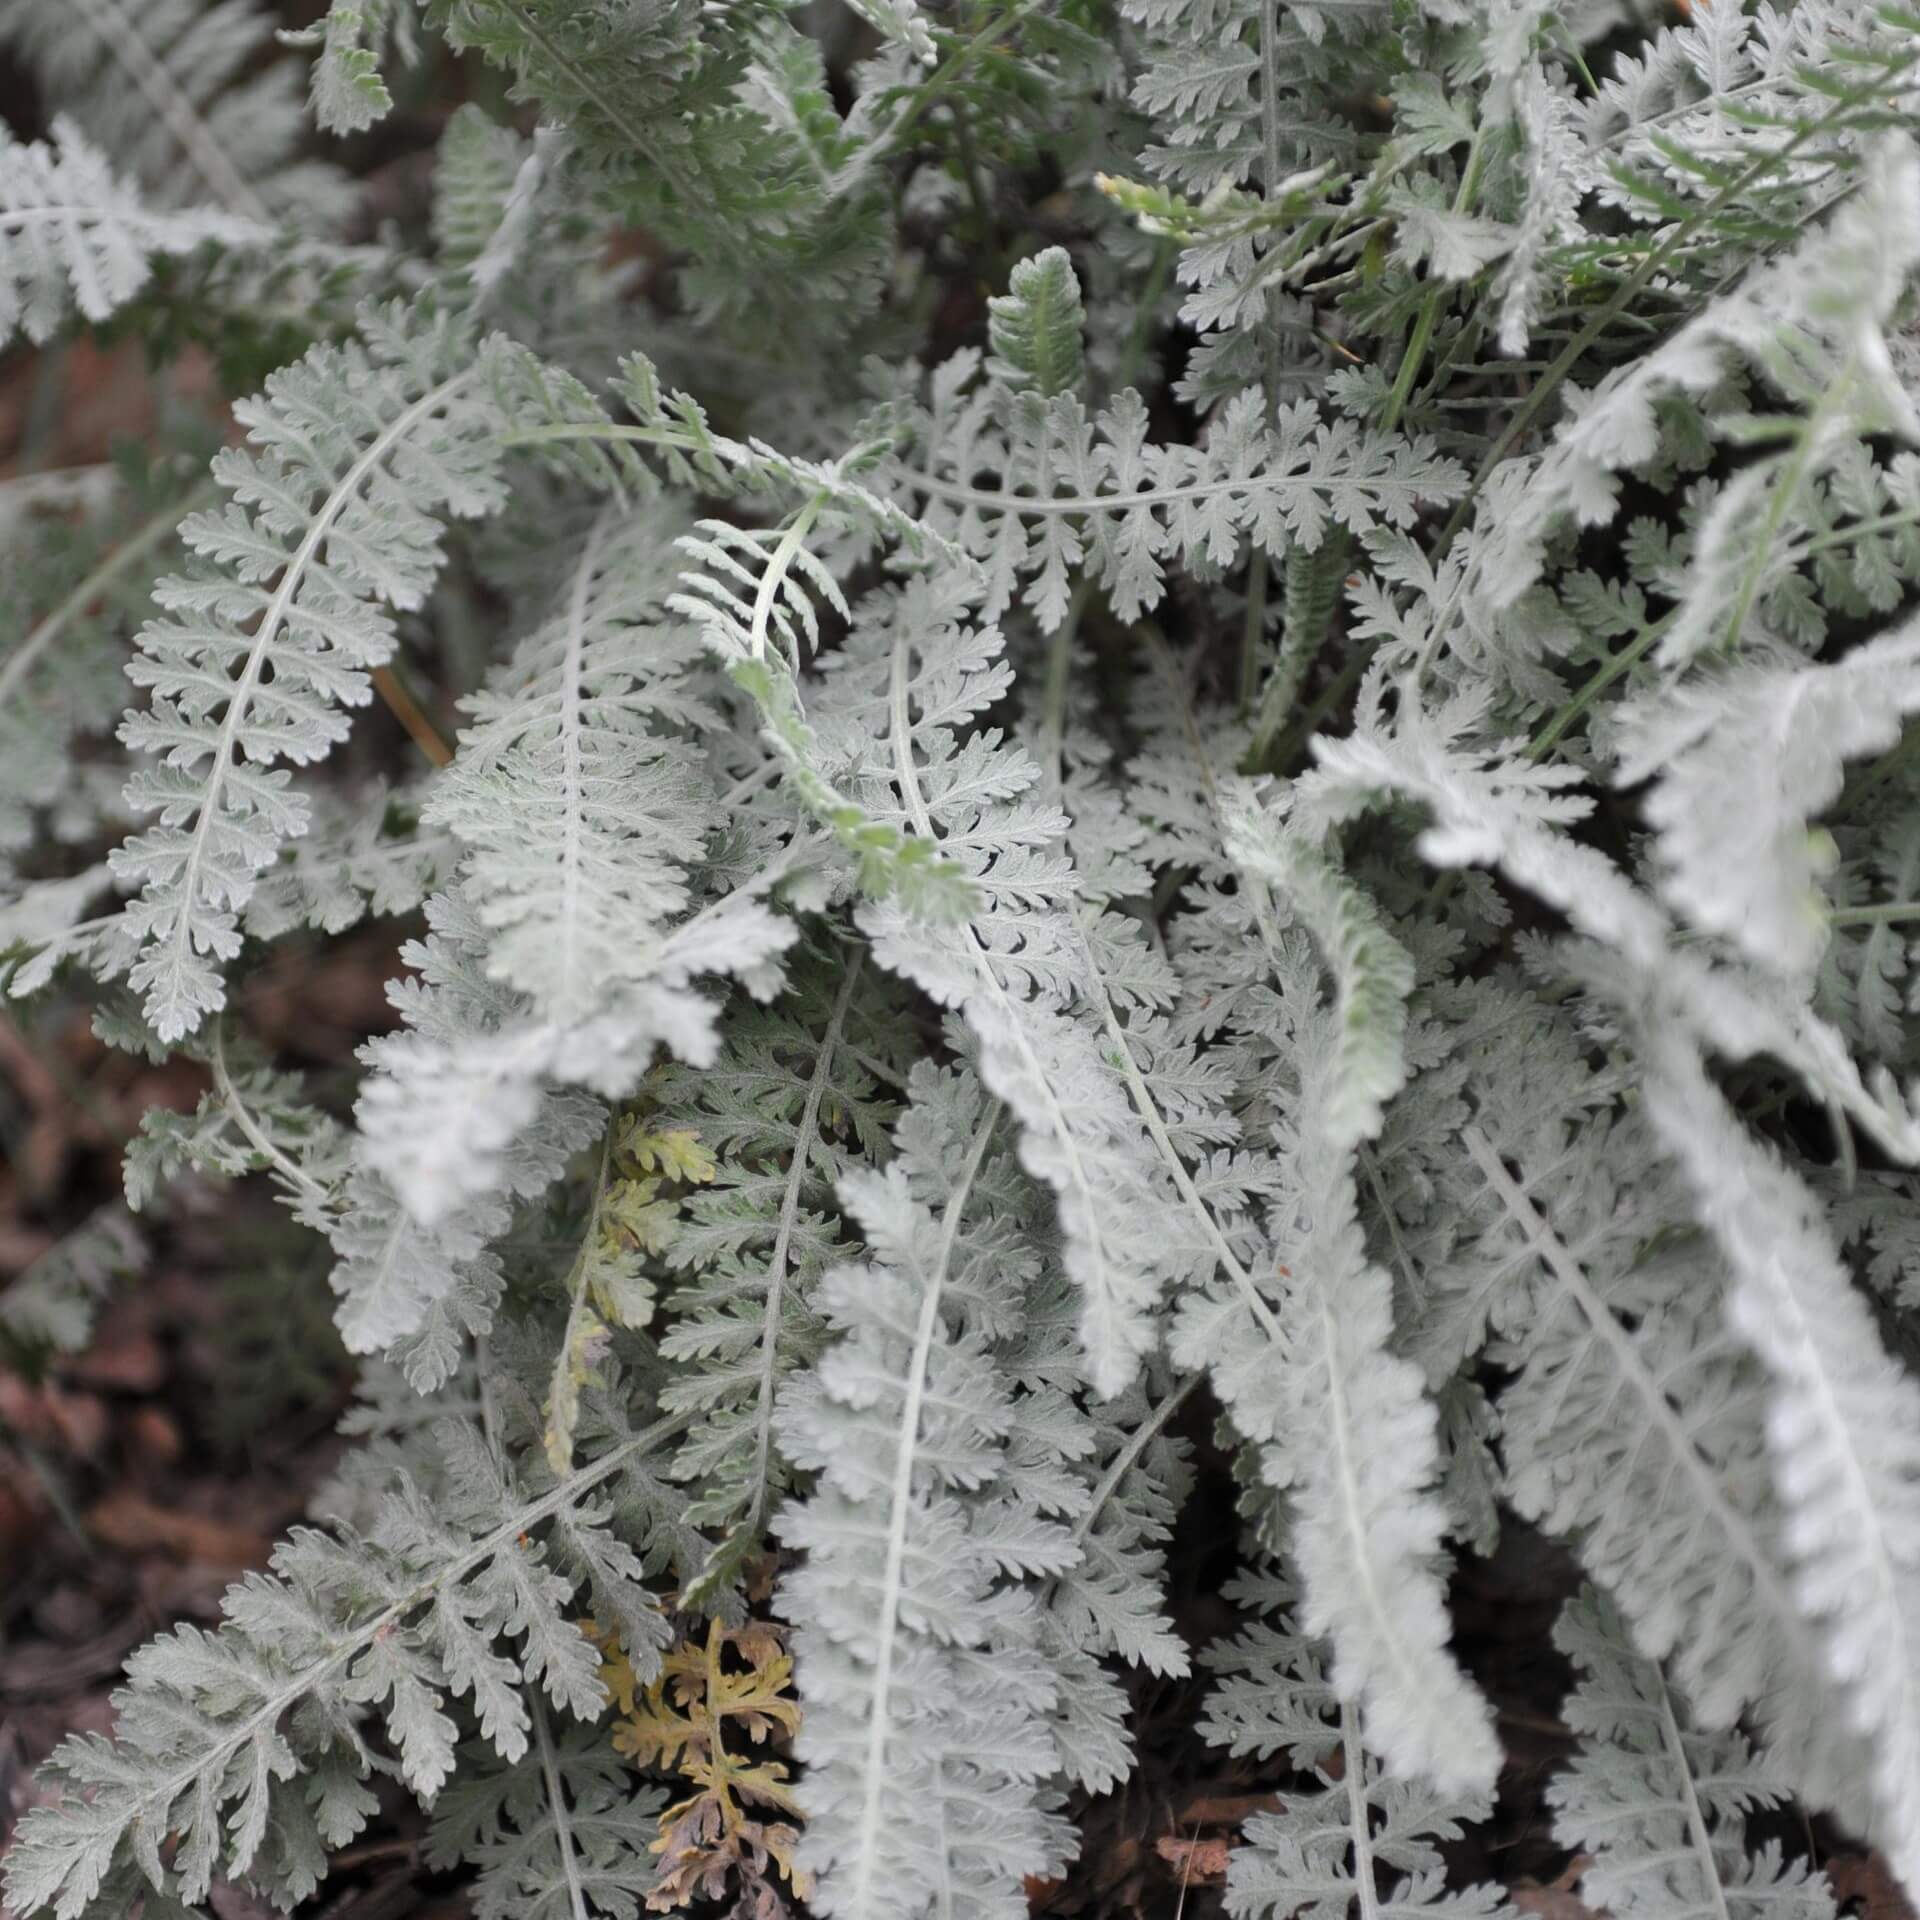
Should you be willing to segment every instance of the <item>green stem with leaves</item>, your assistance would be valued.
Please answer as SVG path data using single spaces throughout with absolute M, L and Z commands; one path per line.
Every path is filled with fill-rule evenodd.
M 1781 146 L 1750 163 L 1701 207 L 1675 224 L 1570 339 L 1539 380 L 1534 381 L 1504 430 L 1483 458 L 1469 486 L 1454 507 L 1436 543 L 1436 554 L 1446 550 L 1464 527 L 1487 480 L 1526 435 L 1563 382 L 1614 321 L 1690 241 L 1756 183 L 1793 159 L 1804 147 L 1886 93 L 1920 61 L 1920 48 L 1882 64 L 1874 79 L 1844 93 L 1829 111 L 1797 131 Z

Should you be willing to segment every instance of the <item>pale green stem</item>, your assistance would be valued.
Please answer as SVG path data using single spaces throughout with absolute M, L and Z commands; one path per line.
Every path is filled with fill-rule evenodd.
M 1877 905 L 1834 909 L 1826 916 L 1832 926 L 1886 925 L 1920 919 L 1920 900 L 1904 900 Z
M 330 1205 L 331 1191 L 304 1171 L 273 1142 L 251 1112 L 233 1082 L 224 1057 L 224 1026 L 215 1022 L 208 1059 L 216 1091 L 224 1107 L 250 1145 L 272 1169 L 319 1208 Z
M 1535 382 L 1502 433 L 1484 457 L 1470 485 L 1455 506 L 1436 543 L 1436 555 L 1446 550 L 1465 524 L 1485 482 L 1531 428 L 1548 401 L 1594 343 L 1692 237 L 1761 178 L 1791 159 L 1800 149 L 1882 92 L 1920 60 L 1918 49 L 1870 84 L 1851 90 L 1817 121 L 1797 130 L 1777 151 L 1761 156 L 1699 208 L 1678 223 L 1574 334 L 1540 380 Z
M 1648 654 L 1674 621 L 1675 614 L 1671 613 L 1646 628 L 1629 644 L 1607 660 L 1562 706 L 1530 741 L 1527 750 L 1528 756 L 1537 759 L 1553 747 L 1572 724 L 1600 694 Z

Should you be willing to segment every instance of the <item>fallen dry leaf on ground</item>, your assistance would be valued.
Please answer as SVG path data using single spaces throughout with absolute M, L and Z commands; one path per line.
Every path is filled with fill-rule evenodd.
M 1851 1853 L 1832 1856 L 1823 1864 L 1837 1901 L 1842 1905 L 1856 1903 L 1864 1920 L 1915 1920 L 1915 1909 L 1893 1878 L 1884 1857 L 1878 1851 L 1870 1854 Z
M 160 1552 L 191 1562 L 239 1568 L 265 1565 L 272 1542 L 256 1529 L 161 1505 L 124 1488 L 103 1497 L 86 1512 L 86 1524 L 100 1542 L 126 1553 Z
M 1223 1835 L 1207 1835 L 1195 1837 L 1184 1835 L 1163 1835 L 1156 1842 L 1156 1852 L 1176 1870 L 1183 1885 L 1211 1885 L 1224 1881 L 1229 1857 L 1236 1842 Z
M 1575 1890 L 1592 1861 L 1585 1854 L 1575 1856 L 1555 1879 L 1544 1884 L 1530 1879 L 1519 1881 L 1509 1891 L 1509 1900 L 1514 1907 L 1538 1920 L 1594 1920 L 1594 1910 L 1587 1906 Z

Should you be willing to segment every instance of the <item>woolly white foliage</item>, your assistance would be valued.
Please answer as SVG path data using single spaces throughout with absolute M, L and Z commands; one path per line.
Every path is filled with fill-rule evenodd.
M 407 1784 L 430 1801 L 453 1769 L 456 1726 L 445 1710 L 451 1697 L 470 1698 L 492 1750 L 510 1762 L 527 1752 L 530 1721 L 522 1681 L 569 1715 L 595 1717 L 604 1700 L 596 1651 L 562 1610 L 576 1589 L 637 1631 L 649 1616 L 640 1557 L 605 1528 L 607 1510 L 586 1504 L 595 1489 L 612 1488 L 647 1439 L 626 1437 L 563 1482 L 525 1486 L 469 1426 L 441 1431 L 446 1479 L 435 1502 L 406 1485 L 385 1506 L 373 1536 L 346 1543 L 303 1529 L 278 1550 L 273 1575 L 255 1574 L 229 1590 L 217 1632 L 185 1627 L 148 1645 L 130 1665 L 114 1744 L 92 1735 L 69 1737 L 53 1762 L 68 1792 L 92 1790 L 32 1815 L 8 1858 L 13 1897 L 73 1920 L 103 1891 L 123 1900 L 146 1888 L 191 1904 L 204 1900 L 214 1872 L 254 1874 L 288 1901 L 306 1897 L 324 1869 L 325 1853 L 359 1832 L 378 1803 L 366 1783 L 372 1757 L 351 1723 L 371 1710 L 389 1726 Z M 574 1518 L 535 1548 L 529 1534 L 564 1513 Z M 161 1843 L 171 1829 L 182 1838 L 169 1860 Z M 635 1641 L 636 1658 L 657 1653 L 657 1641 Z
M 1746 575 L 1770 561 L 1765 535 L 1778 529 L 1797 492 L 1836 449 L 1865 431 L 1920 435 L 1920 417 L 1893 369 L 1885 328 L 1920 252 L 1920 156 L 1901 138 L 1878 148 L 1865 185 L 1786 257 L 1756 266 L 1739 285 L 1577 402 L 1546 453 L 1511 468 L 1489 495 L 1478 552 L 1482 590 L 1496 605 L 1509 605 L 1538 577 L 1546 535 L 1563 516 L 1584 527 L 1604 524 L 1619 511 L 1621 473 L 1654 462 L 1661 444 L 1661 403 L 1672 396 L 1706 397 L 1743 361 L 1783 389 L 1789 403 L 1817 402 L 1799 447 L 1748 469 L 1703 539 L 1680 617 L 1661 643 L 1665 659 L 1684 659 L 1739 629 Z
M 944 1004 L 961 1008 L 980 1045 L 981 1077 L 1012 1111 L 1027 1166 L 1058 1196 L 1069 1273 L 1082 1293 L 1082 1335 L 1093 1380 L 1103 1394 L 1121 1390 L 1152 1339 L 1151 1309 L 1166 1283 L 1193 1255 L 1125 1086 L 1102 1055 L 1098 1033 L 1070 1009 L 1071 995 L 1088 962 L 1085 944 L 1066 904 L 1073 891 L 1071 868 L 1058 846 L 1066 821 L 1033 793 L 1040 771 L 1024 751 L 986 732 L 963 742 L 958 730 L 1009 684 L 998 634 L 963 625 L 972 590 L 950 575 L 877 599 L 836 662 L 828 696 L 815 709 L 824 749 L 870 816 L 905 826 L 979 879 L 981 909 L 959 926 L 917 920 L 893 900 L 868 905 L 860 914 L 879 958 Z
M 1278 1920 L 1298 1912 L 1329 1920 L 1352 1910 L 1434 1914 L 1460 1920 L 1511 1913 L 1493 1886 L 1447 1892 L 1438 1842 L 1459 1836 L 1462 1821 L 1483 1818 L 1490 1802 L 1484 1796 L 1436 1793 L 1419 1783 L 1386 1778 L 1360 1735 L 1358 1717 L 1329 1680 L 1314 1642 L 1300 1631 L 1294 1615 L 1295 1591 L 1285 1579 L 1258 1573 L 1237 1579 L 1230 1594 L 1259 1617 L 1211 1653 L 1207 1664 L 1219 1675 L 1202 1728 L 1209 1741 L 1243 1757 L 1285 1753 L 1293 1767 L 1315 1781 L 1305 1792 L 1290 1792 L 1283 1811 L 1253 1815 L 1229 1864 L 1227 1906 L 1237 1920 Z
M 876 1256 L 866 1267 L 837 1269 L 822 1280 L 822 1307 L 842 1336 L 782 1420 L 796 1462 L 821 1474 L 817 1492 L 778 1524 L 782 1537 L 806 1552 L 805 1570 L 787 1583 L 783 1608 L 796 1623 L 805 1716 L 797 1752 L 817 1772 L 802 1859 L 819 1878 L 814 1900 L 823 1912 L 872 1918 L 936 1911 L 1017 1915 L 1025 1904 L 1022 1878 L 1054 1864 L 1062 1838 L 1036 1790 L 1056 1764 L 1044 1716 L 1054 1689 L 1039 1647 L 1034 1603 L 1017 1578 L 1058 1571 L 1075 1557 L 1065 1529 L 1039 1512 L 1015 1479 L 1000 1487 L 1018 1414 L 994 1371 L 983 1334 L 1007 1285 L 1010 1226 L 978 1184 L 1001 1109 L 963 1081 L 920 1070 L 916 1106 L 903 1121 L 900 1159 L 888 1172 L 847 1176 L 842 1196 Z
M 1658 833 L 1663 891 L 1679 912 L 1701 929 L 1725 936 L 1761 965 L 1794 975 L 1809 972 L 1826 944 L 1825 896 L 1815 882 L 1831 862 L 1822 852 L 1830 842 L 1809 822 L 1839 797 L 1846 761 L 1886 750 L 1897 742 L 1904 717 L 1920 706 L 1920 623 L 1908 622 L 1829 663 L 1797 667 L 1752 665 L 1698 677 L 1638 707 L 1623 719 L 1619 777 L 1624 783 L 1654 778 L 1646 815 Z
M 1131 388 L 1091 416 L 1077 388 L 1078 350 L 1059 336 L 1078 333 L 1079 301 L 1063 259 L 1043 254 L 995 314 L 995 360 L 983 370 L 979 354 L 965 349 L 933 373 L 925 402 L 903 402 L 887 422 L 914 455 L 892 471 L 898 496 L 914 503 L 927 524 L 978 560 L 988 581 L 985 614 L 996 619 L 1019 596 L 1049 632 L 1065 618 L 1073 572 L 1084 566 L 1126 620 L 1160 603 L 1167 563 L 1218 570 L 1233 560 L 1245 541 L 1277 558 L 1294 546 L 1315 550 L 1337 524 L 1357 531 L 1410 524 L 1422 504 L 1444 504 L 1458 495 L 1465 473 L 1426 441 L 1365 434 L 1346 419 L 1328 421 L 1306 402 L 1272 412 L 1252 388 L 1234 397 L 1199 447 L 1152 443 L 1145 403 Z M 1023 362 L 1023 352 L 1045 357 L 1044 379 Z
M 1703 1219 L 1723 1248 L 1733 1275 L 1729 1316 L 1774 1377 L 1768 1431 L 1801 1610 L 1822 1630 L 1829 1669 L 1850 1701 L 1852 1722 L 1872 1743 L 1876 1822 L 1896 1871 L 1909 1880 L 1920 1877 L 1920 1572 L 1914 1544 L 1920 1532 L 1920 1390 L 1886 1353 L 1867 1307 L 1842 1270 L 1814 1197 L 1777 1156 L 1754 1141 L 1709 1082 L 1696 1052 L 1657 1024 L 1648 1039 L 1665 1043 L 1647 1081 L 1650 1115 L 1692 1182 Z
M 134 1656 L 114 1736 L 69 1739 L 7 1858 L 10 1905 L 71 1920 L 179 1915 L 228 1877 L 291 1906 L 373 1814 L 376 1771 L 433 1804 L 433 1860 L 472 1865 L 483 1919 L 636 1920 L 660 1845 L 610 1736 L 589 1615 L 646 1680 L 679 1615 L 773 1609 L 794 1628 L 798 1861 L 821 1915 L 1025 1914 L 1025 1878 L 1070 1868 L 1067 1792 L 1114 1792 L 1133 1767 L 1126 1670 L 1189 1671 L 1166 1562 L 1206 1421 L 1232 1455 L 1255 1558 L 1204 1730 L 1284 1783 L 1228 1867 L 1235 1920 L 1503 1912 L 1493 1889 L 1447 1887 L 1443 1846 L 1485 1811 L 1502 1762 L 1492 1714 L 1452 1650 L 1448 1568 L 1517 1517 L 1564 1543 L 1598 1587 L 1564 1617 L 1581 1748 L 1550 1795 L 1594 1902 L 1623 1917 L 1830 1916 L 1819 1880 L 1740 1824 L 1786 1790 L 1870 1836 L 1920 1885 L 1920 1388 L 1898 1361 L 1914 1299 L 1916 808 L 1920 363 L 1906 331 L 1920 240 L 1911 21 L 1856 0 L 1704 5 L 1652 35 L 1611 6 L 1552 16 L 1527 0 L 1146 0 L 969 18 L 858 0 L 880 50 L 849 66 L 782 8 L 340 0 L 278 60 L 246 0 L 6 0 L 0 25 L 59 114 L 52 146 L 0 146 L 0 335 L 46 339 L 140 299 L 158 340 L 207 337 L 219 379 L 293 325 L 318 342 L 238 404 L 208 484 L 26 473 L 0 485 L 12 641 L 0 643 L 0 942 L 18 995 L 89 962 L 102 1037 L 203 1073 L 197 1106 L 147 1115 L 124 1169 L 143 1214 L 190 1177 L 262 1177 L 330 1254 L 336 1325 L 370 1372 L 332 1535 L 301 1531 L 224 1608 Z M 369 128 L 420 25 L 509 74 L 531 133 L 462 106 L 438 149 L 428 256 L 369 194 L 366 248 L 332 247 L 352 188 L 298 150 L 298 93 L 330 132 Z M 246 980 L 264 948 L 417 912 L 356 1086 L 259 1054 Z M 73 1347 L 133 1240 L 109 1211 L 0 1293 L 8 1354 Z M 426 754 L 403 776 L 366 764 L 399 730 L 333 755 L 377 690 Z M 684 1172 L 611 1200 L 615 1142 L 667 1134 Z M 150 599 L 114 753 L 122 620 Z M 1058 197 L 1015 209 L 1046 157 Z
M 238 0 L 209 15 L 192 0 L 146 0 L 137 8 L 118 0 L 15 0 L 0 17 L 0 33 L 25 56 L 45 87 L 110 164 L 163 209 L 211 209 L 258 224 L 291 218 L 325 233 L 335 228 L 350 204 L 350 184 L 333 166 L 297 157 L 301 128 L 295 63 L 259 58 L 273 40 L 269 16 Z
M 1783 1864 L 1777 1842 L 1750 1849 L 1745 1842 L 1745 1815 L 1775 1803 L 1778 1791 L 1740 1733 L 1704 1735 L 1688 1724 L 1685 1711 L 1656 1664 L 1635 1653 L 1606 1599 L 1589 1589 L 1567 1605 L 1554 1637 L 1582 1675 L 1563 1712 L 1583 1747 L 1552 1788 L 1558 1839 L 1588 1856 L 1579 1884 L 1581 1895 L 1625 1920 L 1679 1920 L 1679 1916 L 1790 1915 L 1795 1920 L 1829 1920 L 1835 1905 L 1824 1878 L 1801 1863 Z
M 22 143 L 0 136 L 0 345 L 22 331 L 31 342 L 45 342 L 65 320 L 70 301 L 87 321 L 98 323 L 132 299 L 149 277 L 154 256 L 189 254 L 212 241 L 239 246 L 265 238 L 265 229 L 249 221 L 217 212 L 149 212 L 136 193 L 115 177 L 107 161 L 70 123 L 56 121 L 50 143 Z
M 193 515 L 181 529 L 198 567 L 159 582 L 154 594 L 165 615 L 145 627 L 130 675 L 151 701 L 128 715 L 120 737 L 154 762 L 129 781 L 129 806 L 158 819 L 114 854 L 115 876 L 139 891 L 104 957 L 107 972 L 128 974 L 161 1038 L 180 1039 L 226 1002 L 219 965 L 240 951 L 240 915 L 282 841 L 305 832 L 310 810 L 286 770 L 323 758 L 348 732 L 341 708 L 370 699 L 369 672 L 385 663 L 395 645 L 392 612 L 421 605 L 441 562 L 439 515 L 485 514 L 501 505 L 496 415 L 461 329 L 438 319 L 416 328 L 398 309 L 367 309 L 360 341 L 344 348 L 317 347 L 235 410 L 255 450 L 223 449 L 213 470 L 234 500 L 222 510 Z

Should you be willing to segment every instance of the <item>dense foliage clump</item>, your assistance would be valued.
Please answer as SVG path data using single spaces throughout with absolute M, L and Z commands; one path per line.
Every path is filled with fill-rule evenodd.
M 1502 1769 L 1495 1716 L 1456 1648 L 1449 1577 L 1518 1521 L 1563 1543 L 1587 1581 L 1560 1618 L 1574 1748 L 1546 1795 L 1591 1907 L 1637 1916 L 1833 1913 L 1793 1805 L 1873 1843 L 1920 1890 L 1920 1385 L 1902 1364 L 1920 1306 L 1920 769 L 1905 724 L 1920 708 L 1920 18 L 1868 0 L 1694 1 L 1663 22 L 1623 0 L 851 0 L 347 0 L 294 32 L 243 0 L 3 0 L 0 37 L 47 119 L 0 147 L 0 336 L 40 345 L 86 328 L 147 343 L 156 424 L 118 466 L 0 481 L 0 930 L 13 996 L 83 999 L 114 1046 L 200 1063 L 199 1110 L 152 1112 L 125 1157 L 126 1205 L 152 1217 L 191 1182 L 262 1174 L 330 1264 L 338 1331 L 365 1368 L 364 1455 L 272 1566 L 130 1662 L 113 1737 L 70 1737 L 4 1862 L 19 1915 L 180 1914 L 226 1878 L 297 1906 L 400 1781 L 430 1810 L 432 1861 L 472 1871 L 482 1916 L 1024 1914 L 1029 1882 L 1073 1877 L 1082 1820 L 1136 1765 L 1129 1670 L 1189 1682 L 1194 1734 L 1285 1787 L 1226 1868 L 1233 1916 L 1495 1912 L 1502 1895 L 1449 1871 Z M 240 987 L 271 953 L 394 920 L 404 969 L 347 1089 L 258 1044 Z M 1176 1628 L 1167 1568 L 1208 1406 L 1238 1487 L 1241 1628 L 1204 1647 Z M 17 1360 L 84 1343 L 136 1244 L 110 1208 L 0 1295 L 0 1339 Z

